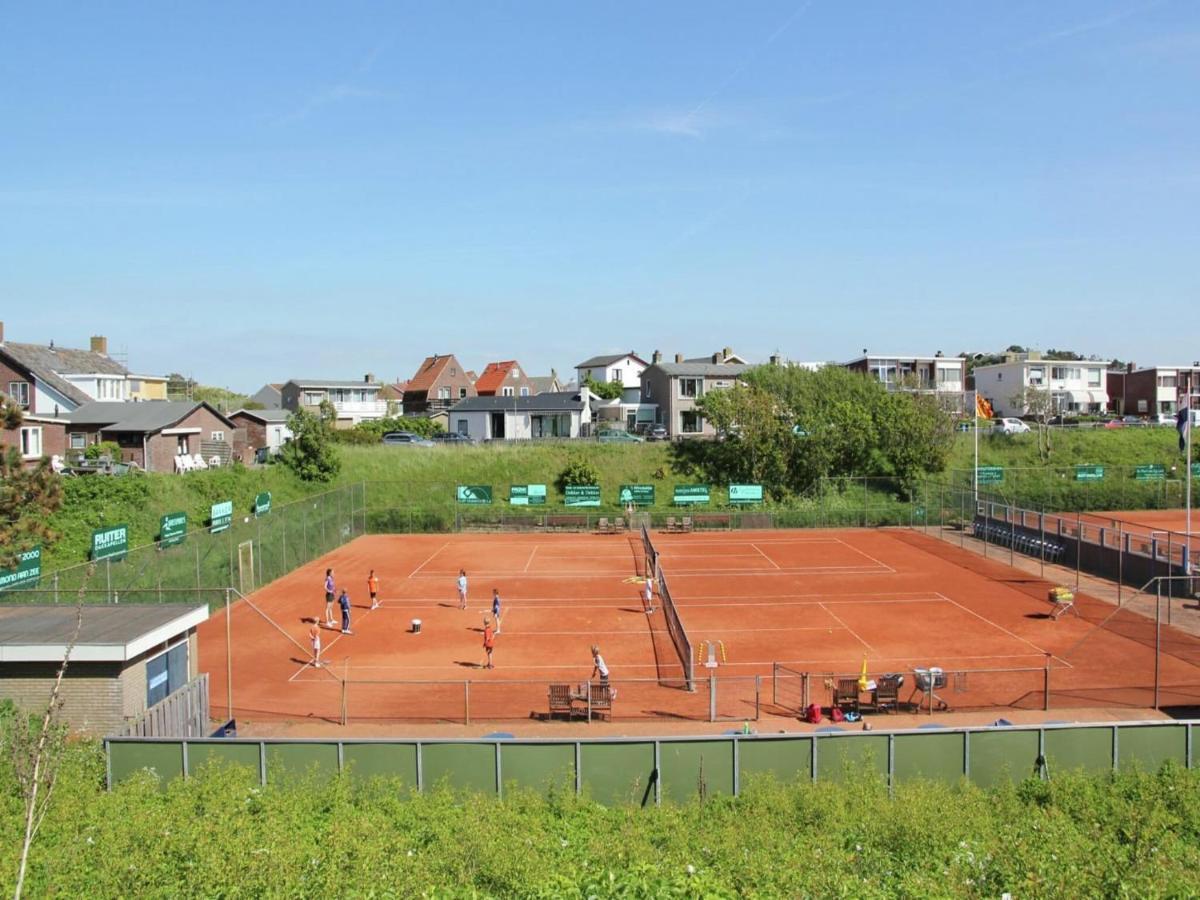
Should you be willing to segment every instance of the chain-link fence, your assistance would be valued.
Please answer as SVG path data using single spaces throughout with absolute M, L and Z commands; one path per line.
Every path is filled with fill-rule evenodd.
M 352 540 L 366 531 L 365 487 L 361 484 L 352 484 L 274 508 L 265 516 L 235 519 L 228 529 L 217 533 L 191 531 L 183 542 L 166 548 L 156 543 L 130 549 L 124 557 L 77 565 L 44 574 L 36 585 L 12 589 L 0 595 L 24 602 L 76 602 L 81 593 L 85 602 L 210 602 L 210 591 L 232 587 L 245 594 Z

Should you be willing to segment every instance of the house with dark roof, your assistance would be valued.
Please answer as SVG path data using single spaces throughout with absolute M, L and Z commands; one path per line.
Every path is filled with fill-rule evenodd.
M 525 397 L 535 393 L 530 379 L 515 360 L 489 362 L 485 367 L 483 372 L 474 383 L 476 394 L 481 397 L 488 396 Z
M 388 415 L 388 404 L 378 396 L 383 385 L 369 372 L 362 381 L 310 379 L 291 379 L 281 387 L 281 407 L 291 413 L 302 409 L 317 414 L 322 403 L 327 401 L 332 404 L 336 414 L 335 427 L 350 427 L 360 422 L 381 419 Z
M 8 369 L 5 387 L 6 393 L 26 411 L 35 415 L 52 415 L 73 410 L 93 400 L 125 401 L 130 398 L 129 371 L 107 355 L 107 339 L 102 336 L 92 336 L 90 350 L 56 347 L 53 342 L 47 345 L 4 341 L 3 323 L 0 323 L 0 363 Z
M 744 358 L 737 354 L 729 347 L 726 347 L 721 350 L 709 355 L 710 356 L 683 359 L 683 362 L 694 363 L 731 364 L 738 365 L 748 365 L 748 361 Z
M 227 463 L 235 454 L 235 444 L 245 436 L 235 433 L 237 425 L 206 402 L 185 401 L 107 402 L 90 402 L 65 416 L 68 456 L 100 441 L 114 441 L 120 448 L 120 461 L 135 464 L 148 471 L 171 472 L 175 470 L 175 456 L 200 454 L 206 461 L 215 455 Z
M 634 352 L 594 356 L 576 365 L 578 384 L 583 385 L 589 380 L 602 384 L 618 384 L 622 386 L 621 396 L 613 400 L 597 399 L 594 409 L 598 424 L 606 424 L 632 432 L 651 425 L 655 422 L 657 410 L 655 405 L 644 402 L 641 389 L 641 377 L 648 363 Z
M 663 362 L 661 353 L 655 351 L 651 364 L 643 371 L 641 381 L 642 403 L 656 405 L 656 423 L 665 426 L 672 438 L 695 437 L 715 437 L 715 431 L 698 410 L 698 401 L 709 392 L 733 387 L 750 366 L 711 359 L 701 362 L 687 362 L 680 353 L 676 355 L 674 364 Z
M 477 397 L 473 379 L 453 354 L 436 354 L 424 359 L 406 387 L 403 399 L 405 415 L 424 415 L 434 411 L 449 409 L 462 400 Z
M 550 393 L 521 397 L 494 396 L 466 398 L 449 409 L 449 430 L 480 440 L 518 440 L 585 437 L 591 433 L 592 420 L 591 405 L 594 395 L 587 391 L 575 393 Z
M 573 390 L 574 386 L 570 387 L 562 382 L 557 374 L 556 370 L 552 368 L 548 376 L 529 376 L 529 381 L 534 395 L 545 393 L 563 392 L 569 390 Z
M 259 404 L 265 409 L 282 409 L 282 383 L 268 383 L 263 385 L 259 390 L 249 397 L 249 400 Z
M 278 452 L 283 445 L 292 439 L 293 433 L 288 424 L 291 412 L 281 409 L 240 409 L 227 416 L 239 431 L 244 431 L 247 457 L 242 460 L 249 463 L 255 451 L 265 448 L 272 455 Z

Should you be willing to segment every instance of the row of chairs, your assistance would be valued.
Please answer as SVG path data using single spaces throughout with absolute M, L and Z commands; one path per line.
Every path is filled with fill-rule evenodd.
M 174 457 L 174 466 L 176 474 L 221 467 L 222 461 L 220 456 L 214 455 L 206 462 L 202 455 L 198 453 L 193 455 L 185 454 L 179 454 Z
M 1056 563 L 1062 558 L 1066 549 L 1065 545 L 1055 540 L 1043 539 L 1039 536 L 1029 534 L 1020 530 L 1015 530 L 1010 526 L 979 520 L 974 523 L 974 537 L 1006 548 L 1010 547 L 1019 553 L 1043 559 L 1047 562 Z
M 601 533 L 618 533 L 626 530 L 626 525 L 623 517 L 617 517 L 611 521 L 605 517 L 601 517 L 598 522 L 597 530 Z

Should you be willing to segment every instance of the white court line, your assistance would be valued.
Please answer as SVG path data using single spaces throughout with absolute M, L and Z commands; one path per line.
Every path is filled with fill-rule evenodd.
M 881 567 L 894 574 L 896 570 L 890 566 L 886 564 L 849 543 L 839 539 L 839 543 L 869 560 Z
M 527 573 L 531 564 L 538 550 L 539 545 L 535 544 L 526 563 L 524 570 Z
M 854 592 L 842 594 L 819 593 L 775 594 L 773 600 L 765 601 L 756 599 L 762 595 L 695 595 L 676 598 L 676 602 L 699 606 L 749 606 L 800 605 L 823 602 L 839 604 L 858 603 L 944 602 L 945 598 L 915 591 L 905 593 L 913 596 L 890 596 L 872 592 Z M 457 602 L 440 596 L 436 597 L 400 597 L 386 599 L 380 608 L 386 608 L 390 605 L 411 604 L 443 603 L 457 607 Z M 580 597 L 579 601 L 588 601 L 596 605 L 606 603 L 628 603 L 636 599 L 632 593 L 619 596 Z M 573 598 L 564 596 L 542 597 L 520 596 L 522 603 L 528 606 L 536 606 L 542 603 L 574 602 Z M 709 604 L 697 601 L 723 601 Z
M 449 546 L 450 542 L 447 541 L 429 557 L 412 571 L 408 577 L 411 578 L 415 577 L 420 571 L 423 568 Z
M 323 664 L 320 668 L 327 670 L 332 667 L 326 660 L 326 655 L 341 638 L 347 636 L 338 629 L 321 628 L 323 632 L 333 630 L 337 632 L 335 637 L 327 644 L 322 640 L 321 652 Z M 366 618 L 371 612 L 376 611 L 367 606 L 359 616 L 352 611 L 351 616 L 351 625 L 353 631 L 356 622 Z M 301 666 L 300 670 L 288 679 L 289 682 L 294 680 L 304 670 L 311 667 L 311 660 Z M 306 651 L 311 655 L 311 647 Z M 331 671 L 332 677 L 337 678 Z
M 1025 644 L 1031 647 L 1044 657 L 1046 653 L 1044 649 L 1024 638 L 1007 629 L 995 622 L 968 608 L 951 598 L 939 592 L 934 592 L 939 594 L 943 599 L 966 612 L 974 616 L 992 627 Z
M 782 567 L 760 549 L 756 542 L 749 545 L 754 548 L 756 552 L 773 565 L 779 571 Z
M 844 629 L 853 637 L 857 640 L 872 653 L 875 653 L 874 649 L 841 619 L 822 603 L 820 606 Z
M 840 566 L 783 568 L 778 571 L 758 571 L 751 569 L 716 569 L 700 571 L 684 571 L 672 568 L 668 573 L 672 580 L 688 577 L 708 577 L 714 575 L 727 575 L 764 576 L 819 574 L 873 575 L 896 574 L 891 568 Z M 598 571 L 546 573 L 526 573 L 515 571 L 475 573 L 472 577 L 488 579 L 515 578 L 548 579 L 567 581 L 581 579 L 620 578 L 630 577 L 632 573 L 627 568 L 620 571 Z M 431 578 L 442 579 L 455 575 L 455 570 L 446 572 L 413 574 L 409 578 Z

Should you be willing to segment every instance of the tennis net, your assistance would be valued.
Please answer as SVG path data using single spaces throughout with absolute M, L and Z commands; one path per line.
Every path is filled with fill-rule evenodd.
M 694 691 L 694 656 L 692 643 L 683 626 L 669 589 L 667 579 L 659 561 L 659 554 L 653 544 L 647 527 L 643 523 L 642 536 L 645 554 L 645 574 L 656 579 L 661 600 L 661 607 L 668 632 L 680 659 L 687 691 Z

